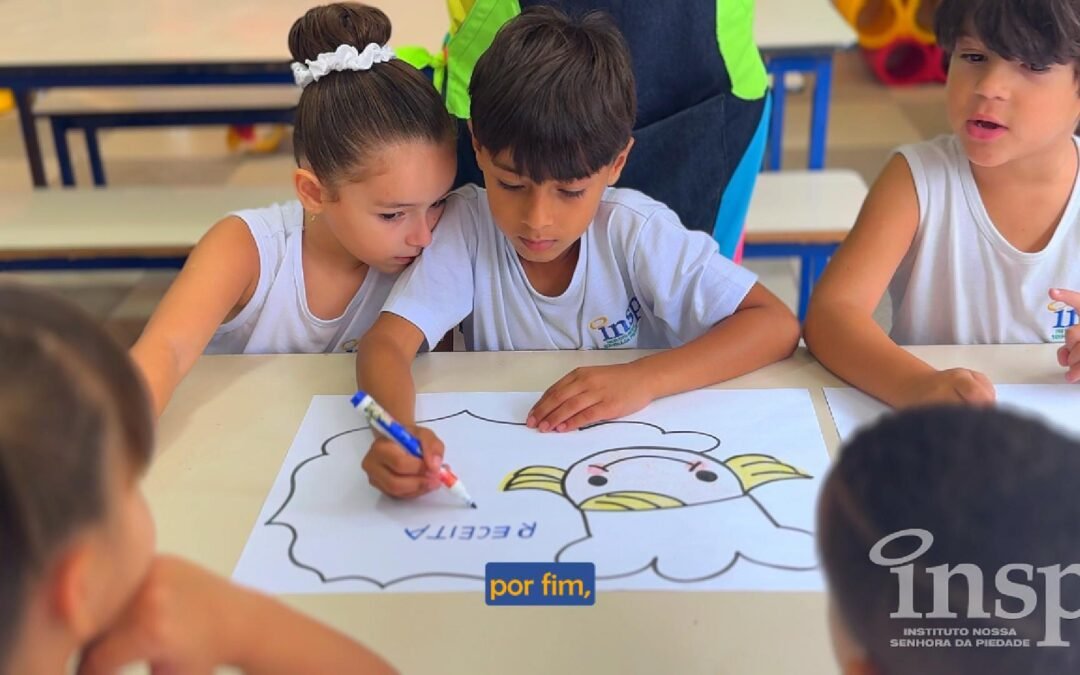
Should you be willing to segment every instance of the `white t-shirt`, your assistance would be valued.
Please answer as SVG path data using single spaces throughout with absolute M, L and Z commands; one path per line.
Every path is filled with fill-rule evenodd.
M 430 346 L 462 320 L 467 348 L 480 351 L 633 348 L 665 348 L 678 346 L 697 337 L 734 312 L 755 283 L 756 276 L 720 255 L 717 244 L 707 234 L 685 230 L 672 210 L 638 192 L 625 189 L 607 189 L 595 217 L 581 239 L 577 264 L 568 288 L 556 298 L 543 295 L 532 288 L 513 246 L 493 222 L 485 190 L 469 184 L 452 194 L 428 249 L 400 277 L 383 309 L 409 320 L 421 330 Z
M 218 328 L 206 349 L 207 354 L 250 354 L 354 352 L 359 339 L 373 324 L 396 278 L 370 268 L 361 286 L 342 314 L 336 318 L 322 319 L 312 314 L 307 302 L 302 260 L 303 209 L 299 201 L 294 200 L 265 208 L 246 210 L 233 213 L 247 224 L 258 249 L 260 265 L 258 282 L 252 298 L 236 316 Z
M 1020 251 L 1007 242 L 989 218 L 961 144 L 954 135 L 946 135 L 927 142 L 904 146 L 898 150 L 907 161 L 914 179 L 921 215 L 916 236 L 889 285 L 893 309 L 892 338 L 899 344 L 995 344 L 1061 342 L 1068 327 L 1077 323 L 1077 314 L 1067 306 L 1050 301 L 1048 290 L 1058 287 L 1080 291 L 1080 184 L 1076 182 L 1057 228 L 1045 249 L 1032 253 Z

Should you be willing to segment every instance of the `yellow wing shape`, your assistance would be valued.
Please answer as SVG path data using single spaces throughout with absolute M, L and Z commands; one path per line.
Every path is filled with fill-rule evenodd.
M 603 511 L 639 511 L 671 508 L 685 506 L 685 503 L 678 499 L 670 496 L 658 493 L 641 491 L 619 491 L 594 496 L 581 503 L 579 507 L 582 511 L 590 510 Z
M 551 466 L 534 465 L 522 468 L 507 475 L 500 485 L 500 491 L 507 491 L 525 489 L 537 489 L 549 491 L 564 496 L 562 481 L 565 474 L 565 469 Z
M 745 493 L 760 485 L 780 480 L 807 478 L 811 478 L 810 475 L 769 455 L 755 454 L 745 454 L 732 457 L 723 462 L 737 475 Z

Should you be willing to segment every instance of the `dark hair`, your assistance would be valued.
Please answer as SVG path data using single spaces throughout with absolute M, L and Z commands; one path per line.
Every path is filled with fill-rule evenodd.
M 894 414 L 857 435 L 842 451 L 826 482 L 818 506 L 819 549 L 834 604 L 847 629 L 883 673 L 1019 674 L 1076 672 L 1080 664 L 1080 621 L 1062 621 L 1062 639 L 1073 644 L 1070 649 L 1034 646 L 1045 637 L 1045 587 L 1036 571 L 1030 581 L 1039 605 L 1024 619 L 1001 618 L 996 602 L 1007 612 L 1021 613 L 1024 604 L 995 590 L 998 570 L 1009 564 L 1029 564 L 1036 568 L 1080 562 L 1080 443 L 1034 420 L 997 409 L 937 407 Z M 973 564 L 983 573 L 983 590 L 969 587 L 961 573 L 949 582 L 948 605 L 959 619 L 890 618 L 891 612 L 899 612 L 901 595 L 898 575 L 870 560 L 869 552 L 884 537 L 907 529 L 923 529 L 933 537 L 929 549 L 913 561 L 913 611 L 932 612 L 935 592 L 927 567 Z M 898 647 L 889 641 L 906 637 L 903 629 L 944 627 L 1016 631 L 1009 639 L 1030 639 L 1030 648 Z M 882 555 L 894 560 L 917 553 L 927 540 L 906 535 L 883 546 Z M 1061 587 L 1061 606 L 1072 610 L 1080 605 L 1080 581 L 1067 576 Z M 981 600 L 991 619 L 968 619 L 969 593 Z
M 476 64 L 470 83 L 472 132 L 478 143 L 494 155 L 509 149 L 516 172 L 538 182 L 551 179 L 566 181 L 590 176 L 615 159 L 631 138 L 636 112 L 635 84 L 628 47 L 612 20 L 603 12 L 591 12 L 578 21 L 551 7 L 531 7 L 504 25 Z
M 294 152 L 298 163 L 305 160 L 319 179 L 331 188 L 362 177 L 373 155 L 386 145 L 411 140 L 450 143 L 456 136 L 456 126 L 431 82 L 412 66 L 401 60 L 396 59 L 376 64 L 370 70 L 333 72 L 304 87 L 296 111 L 293 136 Z M 292 25 L 289 36 L 289 48 L 295 62 L 314 60 L 322 53 L 333 52 L 342 44 L 352 45 L 361 51 L 370 43 L 385 45 L 390 39 L 391 23 L 380 9 L 356 3 L 335 3 L 310 9 Z
M 61 298 L 8 283 L 0 284 L 0 672 L 4 671 L 21 624 L 27 590 L 72 533 L 105 517 L 109 448 L 120 444 L 132 472 L 141 472 L 151 457 L 153 442 L 153 421 L 150 404 L 142 383 L 125 351 L 89 316 Z
M 934 18 L 938 42 L 947 52 L 952 52 L 961 37 L 972 37 L 978 39 L 992 51 L 1003 58 L 1039 66 L 1074 63 L 1080 67 L 1080 4 L 1075 0 L 942 0 Z

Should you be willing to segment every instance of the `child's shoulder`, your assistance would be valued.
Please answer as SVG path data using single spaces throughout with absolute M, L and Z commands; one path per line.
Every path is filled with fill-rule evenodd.
M 486 190 L 480 186 L 470 183 L 453 190 L 447 197 L 446 207 L 439 223 L 456 221 L 466 226 L 475 225 L 481 221 L 491 221 Z
M 294 199 L 263 207 L 239 210 L 228 214 L 245 222 L 257 240 L 266 237 L 284 239 L 301 232 L 303 228 L 303 208 L 299 200 Z
M 944 167 L 957 166 L 966 160 L 962 144 L 955 134 L 943 134 L 931 139 L 902 145 L 897 147 L 893 153 L 904 157 L 913 169 L 920 168 L 924 166 L 940 166 Z
M 628 188 L 608 188 L 601 199 L 598 215 L 604 215 L 613 222 L 645 222 L 659 214 L 668 215 L 677 218 L 671 210 L 663 203 L 637 190 Z
M 639 191 L 626 188 L 608 188 L 602 198 L 594 222 L 595 229 L 609 240 L 622 242 L 626 251 L 641 246 L 680 246 L 699 237 L 712 241 L 707 234 L 687 229 L 677 214 L 665 204 Z

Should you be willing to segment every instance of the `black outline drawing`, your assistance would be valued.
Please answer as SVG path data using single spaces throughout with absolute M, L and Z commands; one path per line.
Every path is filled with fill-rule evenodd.
M 601 422 L 587 428 L 592 428 L 606 424 L 642 424 L 658 430 L 662 435 L 677 434 L 694 434 L 711 438 L 715 442 L 704 452 L 675 447 L 645 445 L 610 448 L 582 457 L 565 469 L 543 465 L 538 467 L 558 470 L 561 474 L 558 491 L 547 487 L 526 487 L 509 489 L 543 489 L 559 495 L 578 510 L 582 518 L 586 535 L 563 546 L 555 555 L 555 562 L 559 561 L 567 550 L 593 537 L 593 529 L 590 524 L 587 509 L 583 509 L 568 496 L 566 486 L 566 478 L 576 466 L 586 465 L 590 459 L 603 455 L 628 450 L 658 450 L 701 457 L 725 465 L 732 460 L 747 455 L 737 455 L 721 461 L 708 454 L 722 445 L 720 439 L 708 433 L 687 431 L 669 432 L 654 424 L 634 421 L 620 422 Z M 813 538 L 813 533 L 804 529 L 780 524 L 764 506 L 750 492 L 759 485 L 778 480 L 812 478 L 807 473 L 767 472 L 756 474 L 762 476 L 775 475 L 749 487 L 743 486 L 741 494 L 691 504 L 665 505 L 651 504 L 652 508 L 643 510 L 690 508 L 706 504 L 745 498 L 750 500 L 776 529 L 803 533 Z M 658 569 L 659 557 L 655 557 L 640 568 L 621 574 L 597 575 L 597 579 L 613 579 L 633 576 L 649 569 L 659 577 L 673 583 L 696 583 L 720 576 L 732 568 L 740 558 L 760 566 L 789 571 L 806 571 L 817 567 L 789 566 L 765 562 L 737 551 L 731 561 L 721 569 L 709 575 L 693 578 L 674 578 L 663 573 Z M 521 468 L 504 478 L 500 490 L 507 491 L 507 486 L 534 466 Z M 778 462 L 774 456 L 753 455 Z M 603 466 L 625 461 L 630 458 L 622 458 Z M 658 495 L 676 501 L 680 501 L 667 495 Z M 696 463 L 686 461 L 692 468 Z M 592 497 L 584 503 L 598 498 Z M 742 478 L 736 474 L 741 484 Z
M 290 534 L 288 553 L 289 560 L 295 567 L 312 573 L 324 584 L 351 580 L 368 582 L 382 590 L 408 580 L 429 577 L 481 580 L 485 578 L 483 574 L 478 575 L 448 572 L 427 572 L 407 575 L 384 581 L 360 574 L 352 575 L 328 576 L 318 569 L 297 559 L 295 549 L 300 534 L 292 524 L 278 519 L 289 505 L 296 493 L 297 476 L 306 465 L 329 455 L 327 447 L 330 443 L 346 435 L 371 429 L 370 425 L 364 425 L 332 435 L 321 443 L 319 453 L 302 461 L 292 470 L 289 480 L 289 492 L 280 506 L 262 525 L 267 527 L 277 526 L 286 528 Z M 617 424 L 621 425 L 634 424 L 650 427 L 664 436 L 696 436 L 711 439 L 713 443 L 704 451 L 687 450 L 683 448 L 656 446 L 629 446 L 625 448 L 610 448 L 587 456 L 571 464 L 571 468 L 596 455 L 627 448 L 650 448 L 680 451 L 714 459 L 707 454 L 720 446 L 721 440 L 711 434 L 695 431 L 668 431 L 652 423 L 636 421 L 608 421 L 585 426 L 582 430 Z M 679 579 L 668 577 L 657 570 L 658 557 L 636 570 L 617 575 L 597 576 L 597 579 L 615 579 L 633 576 L 651 568 L 659 578 L 676 583 L 695 583 L 716 577 L 728 571 L 741 558 L 759 565 L 781 570 L 802 571 L 814 568 L 790 567 L 761 562 L 737 552 L 731 562 L 720 571 L 704 577 L 693 579 Z M 418 421 L 420 425 L 452 419 L 464 415 L 488 423 L 519 427 L 525 427 L 524 423 L 490 419 L 464 409 L 452 414 Z M 752 500 L 773 525 L 778 528 L 802 532 L 813 537 L 812 533 L 804 529 L 780 525 L 747 489 L 744 496 Z M 555 562 L 569 547 L 593 537 L 585 513 L 580 510 L 586 535 L 565 545 L 553 556 Z M 801 474 L 805 479 L 811 476 Z

